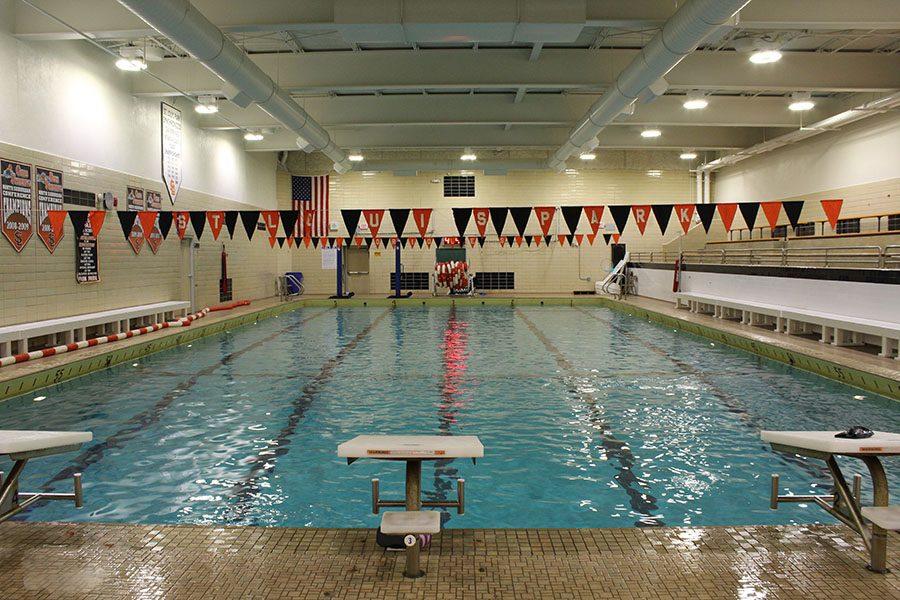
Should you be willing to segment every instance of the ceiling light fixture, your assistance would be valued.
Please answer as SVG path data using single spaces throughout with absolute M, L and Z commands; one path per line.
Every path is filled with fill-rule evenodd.
M 776 48 L 760 48 L 752 53 L 749 58 L 750 62 L 757 64 L 770 64 L 779 61 L 782 57 L 781 51 Z
M 213 114 L 219 112 L 218 101 L 216 96 L 206 95 L 198 97 L 198 102 L 194 108 L 197 113 L 204 114 Z
M 641 137 L 646 138 L 656 138 L 661 136 L 661 131 L 657 129 L 645 129 L 641 131 Z
M 119 51 L 120 58 L 115 63 L 116 67 L 124 71 L 135 72 L 147 69 L 147 64 L 143 59 L 141 53 L 141 49 L 133 46 L 123 46 Z
M 692 150 L 684 150 L 680 155 L 680 159 L 685 160 L 693 160 L 697 158 L 697 153 Z
M 243 136 L 244 140 L 252 142 L 261 141 L 266 137 L 261 133 L 262 132 L 249 130 Z
M 652 169 L 646 172 L 646 175 L 650 177 L 659 178 L 662 174 L 662 170 Z
M 694 92 L 687 95 L 687 98 L 683 104 L 683 107 L 688 110 L 694 110 L 703 109 L 708 106 L 708 101 L 702 93 Z
M 468 147 L 464 149 L 464 153 L 460 156 L 460 160 L 465 161 L 473 161 L 477 160 L 477 155 L 473 153 L 471 148 Z
M 361 162 L 364 160 L 364 156 L 362 155 L 360 150 L 351 150 L 348 155 L 348 159 L 352 162 Z
M 579 158 L 584 161 L 588 161 L 595 160 L 596 158 L 596 154 L 591 152 L 584 152 L 580 154 Z
M 792 111 L 805 111 L 810 110 L 815 107 L 815 102 L 812 101 L 810 92 L 794 92 L 791 96 L 792 101 L 787 108 Z

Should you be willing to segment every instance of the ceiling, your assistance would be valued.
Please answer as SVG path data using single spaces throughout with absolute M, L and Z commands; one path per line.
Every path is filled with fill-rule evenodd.
M 244 50 L 322 126 L 341 148 L 367 150 L 491 148 L 557 149 L 570 130 L 682 3 L 671 0 L 491 0 L 308 0 L 196 0 L 192 3 Z M 599 135 L 600 148 L 699 150 L 722 152 L 748 147 L 900 88 L 900 11 L 896 0 L 752 0 L 733 22 L 721 28 L 665 76 L 668 86 L 663 95 L 635 104 L 633 114 L 623 114 Z M 240 108 L 226 101 L 221 80 L 114 0 L 32 0 L 38 7 L 116 51 L 123 45 L 162 46 L 166 59 L 149 64 L 154 77 L 135 73 L 132 92 L 147 97 L 211 94 L 221 97 L 219 114 L 201 117 L 203 128 L 269 128 L 264 141 L 247 143 L 247 150 L 296 150 L 295 137 L 257 107 Z M 14 34 L 25 40 L 78 40 L 79 34 L 19 1 L 15 10 Z M 771 42 L 782 48 L 783 60 L 769 65 L 751 64 L 745 51 L 747 37 Z M 800 114 L 786 109 L 791 92 L 811 91 L 817 106 Z M 695 112 L 682 108 L 687 92 L 707 94 L 709 107 Z M 654 141 L 641 138 L 640 130 L 651 125 L 663 131 Z

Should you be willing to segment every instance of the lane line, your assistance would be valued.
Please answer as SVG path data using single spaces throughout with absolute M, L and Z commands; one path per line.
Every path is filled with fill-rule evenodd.
M 324 363 L 318 374 L 303 387 L 300 394 L 291 402 L 293 409 L 286 424 L 274 439 L 269 441 L 248 463 L 249 470 L 248 474 L 232 487 L 229 496 L 238 500 L 231 508 L 235 514 L 231 520 L 238 520 L 252 505 L 255 496 L 261 488 L 259 479 L 272 474 L 275 470 L 277 459 L 287 454 L 290 449 L 291 439 L 312 403 L 333 376 L 335 371 L 353 351 L 385 317 L 392 310 L 388 308 L 381 313 L 350 341 L 343 346 L 338 353 Z
M 167 408 L 177 399 L 184 396 L 184 393 L 198 383 L 201 377 L 210 375 L 222 366 L 230 363 L 247 353 L 264 345 L 290 330 L 304 325 L 317 318 L 329 313 L 331 308 L 311 315 L 298 322 L 281 329 L 241 349 L 226 355 L 221 360 L 198 371 L 166 394 L 151 407 L 126 420 L 123 427 L 100 442 L 92 445 L 74 458 L 72 464 L 59 472 L 41 488 L 48 492 L 52 484 L 60 481 L 69 479 L 76 473 L 83 473 L 92 465 L 100 461 L 108 450 L 121 447 L 148 426 L 157 423 Z
M 619 473 L 614 477 L 621 488 L 627 493 L 632 510 L 644 516 L 634 524 L 639 527 L 664 526 L 663 518 L 653 515 L 659 510 L 658 501 L 650 492 L 650 483 L 634 474 L 635 457 L 625 441 L 617 439 L 611 430 L 610 424 L 605 420 L 602 409 L 598 405 L 598 400 L 591 392 L 578 390 L 573 384 L 568 391 L 572 394 L 576 395 L 589 410 L 589 420 L 599 433 L 600 444 L 605 454 L 616 460 L 620 466 L 614 468 Z M 570 378 L 580 377 L 578 370 L 546 336 L 518 307 L 515 312 L 555 359 L 558 366 Z

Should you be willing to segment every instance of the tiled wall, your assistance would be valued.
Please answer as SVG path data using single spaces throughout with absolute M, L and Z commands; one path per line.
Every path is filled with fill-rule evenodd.
M 120 307 L 172 300 L 189 300 L 187 244 L 179 241 L 174 228 L 155 256 L 145 244 L 138 256 L 125 241 L 116 214 L 108 213 L 99 241 L 100 283 L 78 284 L 75 280 L 74 235 L 70 222 L 66 220 L 64 237 L 52 256 L 37 236 L 33 236 L 21 254 L 17 254 L 5 239 L 0 239 L 0 326 Z M 220 272 L 220 255 L 223 243 L 228 253 L 228 276 L 233 278 L 235 299 L 266 297 L 275 294 L 275 275 L 289 268 L 290 258 L 270 248 L 264 232 L 259 232 L 250 243 L 238 222 L 234 240 L 230 242 L 224 228 L 218 242 L 214 242 L 208 228 L 201 239 L 195 262 L 197 308 L 217 303 Z M 0 157 L 63 170 L 65 187 L 92 192 L 114 191 L 119 196 L 119 208 L 123 208 L 125 190 L 128 185 L 161 191 L 161 183 L 1 143 Z M 250 206 L 181 188 L 176 209 L 246 209 Z M 275 208 L 275 199 L 267 199 L 269 204 L 260 208 Z M 164 211 L 172 208 L 164 194 Z M 81 208 L 67 205 L 69 211 Z

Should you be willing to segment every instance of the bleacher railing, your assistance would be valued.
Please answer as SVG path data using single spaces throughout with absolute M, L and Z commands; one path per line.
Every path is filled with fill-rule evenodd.
M 719 264 L 753 266 L 795 266 L 808 267 L 900 269 L 900 245 L 890 245 L 883 248 L 879 246 L 848 246 L 816 247 L 702 250 L 686 251 L 682 253 L 664 252 L 632 252 L 630 260 L 633 263 L 671 263 L 680 258 L 687 264 Z
M 730 230 L 728 234 L 728 241 L 768 240 L 840 236 L 846 236 L 896 232 L 900 234 L 900 213 L 884 213 L 867 215 L 847 216 L 838 220 L 837 226 L 833 231 L 827 219 L 820 219 L 799 223 L 797 227 L 793 228 L 787 225 L 780 225 L 773 228 L 769 226 L 756 226 L 752 230 L 745 228 L 735 228 Z

